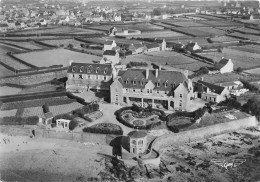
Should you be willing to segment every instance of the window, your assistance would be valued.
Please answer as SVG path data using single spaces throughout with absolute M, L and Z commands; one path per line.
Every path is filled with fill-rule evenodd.
M 180 101 L 179 106 L 182 107 L 182 103 Z
M 85 67 L 81 66 L 79 71 L 82 72 L 83 72 L 83 68 Z
M 118 92 L 118 88 L 116 86 L 115 91 L 116 92 Z
M 98 80 L 98 75 L 96 75 L 96 79 Z
M 72 77 L 75 78 L 75 75 L 73 73 Z
M 139 140 L 138 142 L 138 146 L 142 146 L 143 144 L 143 140 Z
M 77 68 L 78 67 L 74 66 L 72 68 L 72 72 L 75 72 Z
M 97 73 L 99 73 L 99 67 L 97 67 L 96 72 Z
M 216 98 L 213 99 L 215 103 L 216 99 Z
M 105 68 L 104 73 L 105 75 L 107 72 L 107 68 Z
M 126 92 L 129 92 L 128 88 L 127 90 L 126 88 Z
M 143 91 L 143 89 L 141 89 L 141 94 Z
M 207 96 L 205 96 L 206 101 L 207 100 Z
M 133 88 L 133 92 L 135 92 L 135 88 Z
M 157 87 L 160 87 L 160 82 L 157 82 Z
M 133 81 L 133 85 L 136 85 L 136 81 L 134 79 Z
M 150 89 L 150 93 L 152 93 L 152 89 Z
M 125 82 L 125 84 L 128 84 L 128 78 Z
M 147 93 L 150 93 L 150 89 L 147 89 Z
M 83 79 L 83 75 L 81 73 L 79 76 L 79 79 Z
M 91 64 L 90 66 L 88 66 L 87 72 L 90 73 L 91 73 L 92 69 L 92 68 Z
M 165 83 L 165 88 L 169 87 L 168 86 L 168 79 Z
M 180 98 L 182 98 L 182 94 L 180 94 Z
M 159 94 L 159 90 L 157 90 L 158 95 Z
M 108 77 L 104 76 L 104 80 L 107 80 L 107 78 Z
M 91 79 L 91 75 L 88 75 L 88 79 Z
M 132 144 L 136 145 L 136 140 L 134 140 L 133 139 Z

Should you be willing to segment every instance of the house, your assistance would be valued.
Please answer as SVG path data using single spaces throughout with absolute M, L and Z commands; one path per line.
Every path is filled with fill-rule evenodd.
M 144 47 L 144 52 L 154 52 L 162 50 L 161 49 L 160 45 L 157 43 L 152 43 L 150 44 L 146 44 Z
M 131 44 L 130 46 L 129 44 L 128 50 L 132 52 L 132 54 L 136 54 L 143 53 L 144 49 L 144 46 L 141 44 Z
M 92 16 L 92 21 L 97 22 L 99 22 L 104 20 L 104 17 L 100 15 L 96 15 Z
M 67 130 L 69 130 L 69 124 L 71 120 L 63 119 L 57 119 L 56 122 L 56 127 L 61 128 Z
M 52 112 L 46 112 L 48 113 L 44 113 L 44 117 L 43 118 L 45 126 L 46 125 L 52 124 L 52 121 L 53 117 L 54 117 Z
M 221 74 L 226 73 L 233 72 L 234 70 L 234 65 L 232 61 L 230 60 L 232 59 L 228 59 L 222 58 L 214 67 L 214 69 L 220 72 Z
M 201 47 L 196 43 L 198 42 L 192 43 L 194 42 L 190 42 L 186 45 L 185 49 L 188 51 L 193 52 L 201 50 Z
M 260 20 L 260 14 L 251 14 L 249 20 Z
M 4 23 L 1 23 L 0 26 L 0 31 L 2 32 L 6 32 L 8 28 L 8 24 Z
M 116 14 L 115 16 L 114 14 L 114 21 L 121 21 L 121 15 Z
M 101 63 L 104 62 L 104 64 L 105 64 L 109 63 L 113 65 L 118 64 L 120 60 L 119 59 L 119 53 L 115 50 L 107 50 L 103 52 L 103 60 L 102 58 Z
M 227 88 L 229 91 L 238 89 L 243 87 L 243 83 L 240 81 L 235 81 L 231 82 L 225 82 L 217 84 L 217 85 Z
M 112 49 L 118 45 L 116 43 L 115 40 L 111 41 L 106 41 L 104 44 L 104 51 L 109 50 L 114 50 Z
M 110 88 L 110 84 L 112 77 L 112 71 L 113 73 L 112 65 L 108 64 L 102 64 L 82 63 L 74 63 L 73 61 L 69 67 L 67 73 L 68 81 L 67 79 L 66 86 L 66 90 L 69 91 L 88 91 L 89 89 L 102 90 L 109 90 Z
M 207 101 L 210 101 L 218 103 L 225 100 L 230 94 L 229 90 L 225 87 L 203 81 L 204 80 L 199 80 L 196 84 L 195 82 L 194 92 L 197 93 L 197 98 L 200 98 Z
M 181 109 L 185 110 L 189 107 L 191 98 L 195 96 L 193 94 L 193 90 L 192 81 L 183 72 L 155 69 L 156 70 L 148 69 L 131 69 L 133 68 L 125 70 L 119 70 L 118 75 L 114 80 L 110 87 L 110 99 L 112 104 L 123 105 L 131 105 L 135 103 L 143 107 L 147 107 L 149 104 L 153 107 L 161 108 L 163 107 L 169 110 L 177 109 Z

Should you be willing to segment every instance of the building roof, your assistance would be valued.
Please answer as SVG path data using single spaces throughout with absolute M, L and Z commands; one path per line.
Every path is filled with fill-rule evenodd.
M 230 60 L 226 59 L 222 58 L 224 59 L 222 59 L 213 67 L 218 70 L 219 70 L 225 66 L 228 62 Z
M 101 64 L 83 63 L 72 63 L 69 67 L 67 72 L 70 73 L 88 74 L 97 75 L 111 75 L 112 73 L 112 66 L 109 64 Z
M 153 43 L 151 44 L 147 44 L 146 47 L 148 49 L 157 48 L 155 47 L 159 47 L 161 46 L 157 43 Z
M 225 88 L 225 87 L 217 85 L 202 81 L 203 80 L 199 80 L 198 83 L 208 88 L 213 92 L 217 94 L 221 94 Z M 202 89 L 202 90 L 199 91 L 206 91 Z
M 129 69 L 125 71 L 119 71 L 118 76 L 120 76 L 119 81 L 123 86 L 125 88 L 137 88 L 141 89 L 145 88 L 145 85 L 150 81 L 155 85 L 155 89 L 157 90 L 166 91 L 170 91 L 173 89 L 177 88 L 177 87 L 180 83 L 184 83 L 187 79 L 183 73 L 175 71 L 158 70 L 158 75 L 156 78 L 156 70 L 136 69 Z M 146 79 L 146 73 L 148 73 L 148 79 Z
M 143 131 L 132 131 L 128 133 L 128 136 L 131 138 L 137 139 L 138 138 L 143 138 L 147 136 L 147 133 Z
M 104 51 L 103 55 L 108 55 L 115 56 L 117 52 L 114 50 L 107 50 L 105 51 Z
M 112 45 L 113 41 L 107 41 L 103 44 L 108 45 Z M 112 27 L 110 30 L 111 32 Z
M 51 112 L 46 112 L 48 113 L 44 113 L 45 120 L 46 119 L 54 118 L 53 117 L 53 113 Z

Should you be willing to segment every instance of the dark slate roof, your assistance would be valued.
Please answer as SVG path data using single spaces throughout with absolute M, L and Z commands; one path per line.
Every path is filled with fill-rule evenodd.
M 219 61 L 214 67 L 215 69 L 219 70 L 225 66 L 228 62 L 230 60 L 226 59 L 223 59 Z
M 112 66 L 108 64 L 100 64 L 82 63 L 72 63 L 69 67 L 67 72 L 70 73 L 78 73 L 85 74 L 102 75 L 111 75 L 112 73 Z
M 143 138 L 147 136 L 147 133 L 143 131 L 132 131 L 128 133 L 128 136 L 131 138 L 135 138 L 135 139 L 139 138 Z
M 112 45 L 113 41 L 107 41 L 103 44 L 108 45 Z M 111 30 L 111 29 L 110 28 L 110 30 Z
M 116 51 L 114 50 L 108 50 L 104 51 L 103 55 L 108 55 L 115 56 L 116 55 Z
M 225 87 L 220 86 L 206 82 L 199 80 L 198 83 L 208 88 L 213 92 L 219 94 L 221 94 L 225 88 Z M 204 90 L 199 90 L 202 91 L 206 91 Z
M 160 47 L 161 46 L 157 43 L 151 43 L 153 44 L 148 44 L 146 45 L 147 49 L 156 48 L 156 47 Z
M 48 113 L 44 113 L 45 120 L 46 119 L 54 118 L 53 117 L 53 113 L 51 112 L 46 112 Z
M 129 69 L 125 71 L 119 71 L 118 77 L 119 76 L 120 76 L 119 81 L 123 86 L 125 88 L 135 88 L 144 89 L 149 80 L 155 85 L 154 89 L 164 91 L 171 91 L 171 90 L 176 88 L 180 83 L 184 83 L 187 79 L 183 73 L 175 71 L 158 70 L 158 76 L 156 79 L 156 70 L 149 70 L 149 75 L 147 80 L 146 77 L 146 70 L 144 69 Z

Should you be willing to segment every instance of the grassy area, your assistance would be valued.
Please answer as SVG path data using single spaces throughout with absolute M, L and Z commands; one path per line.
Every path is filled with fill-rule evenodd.
M 260 54 L 260 45 L 248 45 L 246 46 L 232 47 L 232 49 L 234 49 L 247 52 L 250 53 L 256 54 Z
M 229 34 L 232 36 L 234 36 L 244 39 L 242 38 L 246 38 L 252 41 L 260 41 L 260 36 L 255 35 L 245 34 L 237 32 Z
M 140 35 L 130 36 L 127 37 L 133 37 L 148 38 L 165 38 L 167 39 L 173 37 L 186 37 L 186 35 L 176 32 L 172 31 L 167 31 L 163 30 L 161 31 L 145 32 Z
M 190 35 L 196 37 L 208 37 L 218 35 L 213 32 L 209 32 L 208 30 L 206 31 L 207 30 L 203 31 L 205 30 L 200 30 L 201 27 L 197 29 L 195 28 L 197 27 L 188 28 L 190 27 L 176 27 L 172 28 L 173 31 L 180 32 L 184 34 Z
M 35 65 L 39 67 L 44 66 L 59 65 L 68 66 L 70 61 L 81 62 L 87 62 L 92 63 L 93 60 L 97 61 L 101 60 L 101 57 L 96 56 L 77 52 L 72 51 L 64 49 L 51 49 L 53 50 L 49 50 L 34 52 L 24 53 L 20 54 L 16 54 L 15 56 L 31 64 Z
M 57 46 L 64 45 L 62 46 L 66 47 L 70 44 L 71 44 L 75 47 L 73 48 L 79 48 L 81 43 L 83 43 L 73 39 L 57 39 L 55 40 L 45 40 L 41 41 L 41 42 L 52 45 Z
M 240 41 L 241 39 L 231 37 L 227 36 L 219 36 L 217 37 L 212 38 L 210 39 L 214 42 L 227 42 Z
M 259 58 L 253 57 L 254 56 L 252 53 L 252 57 L 250 57 L 247 55 L 243 55 L 243 53 L 242 51 L 240 55 L 236 54 L 226 53 L 216 52 L 213 52 L 209 53 L 199 53 L 199 55 L 209 58 L 210 58 L 216 61 L 217 62 L 221 60 L 222 58 L 223 57 L 227 59 L 231 59 L 234 64 L 234 69 L 239 68 L 237 67 L 246 68 L 251 68 L 260 65 Z
M 193 29 L 203 31 L 204 32 L 211 33 L 217 36 L 222 36 L 226 34 L 226 32 L 225 31 L 210 27 L 193 27 Z
M 5 41 L 0 40 L 3 42 L 9 43 L 19 46 L 29 49 L 33 50 L 42 49 L 42 47 L 35 44 L 34 42 L 30 41 L 9 41 L 3 40 Z
M 165 22 L 165 24 L 169 24 L 174 26 L 187 27 L 197 27 L 206 26 L 204 24 L 196 23 L 197 22 L 187 21 L 180 22 L 176 21 L 178 22 L 174 21 L 169 21 Z
M 238 23 L 229 21 L 224 21 L 222 20 L 224 19 L 220 19 L 223 21 L 214 21 L 215 20 L 209 21 L 199 21 L 199 23 L 215 27 L 221 26 L 220 27 L 222 26 L 227 27 L 231 26 L 235 27 L 239 27 L 241 26 L 242 28 L 243 24 Z

